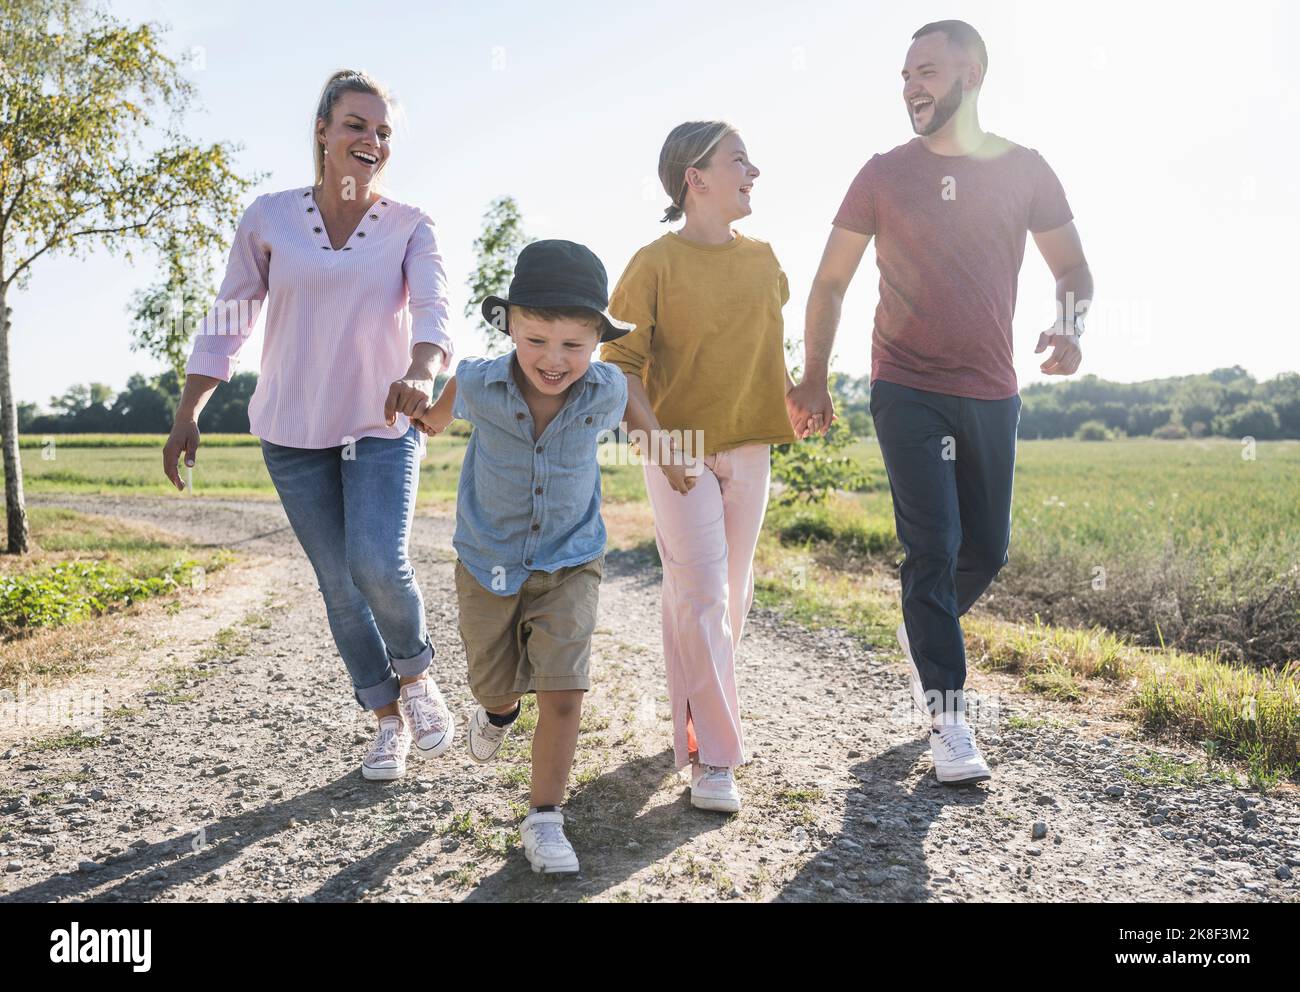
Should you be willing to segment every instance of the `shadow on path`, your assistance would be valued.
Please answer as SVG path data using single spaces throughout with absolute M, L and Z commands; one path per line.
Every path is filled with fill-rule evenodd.
M 154 899 L 173 888 L 198 881 L 235 859 L 246 847 L 290 829 L 290 820 L 306 823 L 332 820 L 332 812 L 362 811 L 404 793 L 390 788 L 376 788 L 363 780 L 357 770 L 334 781 L 281 802 L 270 803 L 206 823 L 199 823 L 168 839 L 140 846 L 100 863 L 98 870 L 55 875 L 1 896 L 0 902 L 55 901 L 73 899 L 94 902 L 119 901 L 143 902 Z M 353 876 L 374 884 L 401 861 L 407 850 L 427 839 L 414 834 L 383 851 L 400 850 L 385 859 L 380 851 L 362 860 L 370 865 L 358 868 L 359 861 L 342 874 L 338 887 L 332 878 L 318 890 L 319 897 L 328 899 Z M 116 884 L 89 896 L 107 882 Z M 152 865 L 153 870 L 135 874 Z
M 929 765 L 929 748 L 924 738 L 902 743 L 869 760 L 857 764 L 849 771 L 861 783 L 848 791 L 865 798 L 846 802 L 842 827 L 829 846 L 811 859 L 775 898 L 780 902 L 832 901 L 837 902 L 926 902 L 932 895 L 926 884 L 925 835 L 946 805 L 976 806 L 984 802 L 988 793 L 980 786 L 950 787 L 939 784 L 931 767 L 915 787 L 907 783 L 919 759 Z

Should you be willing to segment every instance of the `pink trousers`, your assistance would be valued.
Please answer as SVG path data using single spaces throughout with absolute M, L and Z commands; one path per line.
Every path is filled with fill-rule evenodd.
M 657 545 L 663 565 L 662 606 L 663 639 L 677 768 L 684 767 L 697 754 L 700 764 L 734 767 L 744 763 L 744 745 L 735 675 L 735 654 L 753 598 L 753 560 L 769 495 L 770 446 L 753 444 L 707 456 L 693 489 L 685 495 L 673 491 L 659 466 L 646 463 L 644 470 L 654 517 Z

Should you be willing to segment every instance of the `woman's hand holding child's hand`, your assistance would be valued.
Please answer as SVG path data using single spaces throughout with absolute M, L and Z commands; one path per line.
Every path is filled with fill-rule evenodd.
M 432 437 L 445 432 L 454 418 L 453 411 L 456 394 L 456 381 L 454 375 L 444 385 L 442 392 L 437 399 L 421 408 L 411 415 L 411 423 L 426 436 Z
M 454 418 L 446 411 L 440 411 L 435 405 L 423 414 L 412 419 L 412 423 L 427 436 L 433 437 L 445 432 Z

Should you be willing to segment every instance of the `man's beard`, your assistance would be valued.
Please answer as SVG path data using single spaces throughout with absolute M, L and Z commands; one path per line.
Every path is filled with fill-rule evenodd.
M 923 136 L 928 136 L 934 133 L 946 124 L 954 115 L 960 106 L 962 99 L 962 82 L 959 78 L 944 96 L 935 100 L 930 123 L 922 130 L 918 128 L 913 115 L 913 125 L 915 132 Z

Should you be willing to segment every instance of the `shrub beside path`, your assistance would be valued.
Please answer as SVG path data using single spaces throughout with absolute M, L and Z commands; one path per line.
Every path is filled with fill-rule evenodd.
M 642 552 L 610 552 L 568 817 L 583 874 L 560 882 L 533 876 L 518 847 L 516 824 L 527 803 L 527 733 L 516 733 L 497 765 L 481 767 L 468 760 L 462 736 L 472 705 L 455 620 L 450 517 L 418 516 L 411 544 L 437 652 L 434 671 L 458 718 L 458 746 L 438 760 L 411 759 L 405 781 L 369 784 L 357 770 L 373 725 L 355 705 L 329 635 L 313 575 L 276 502 L 47 496 L 32 501 L 134 520 L 241 552 L 249 564 L 218 577 L 207 601 L 176 616 L 144 615 L 137 622 L 157 672 L 111 683 L 126 705 L 109 716 L 99 737 L 62 736 L 48 726 L 20 736 L 9 727 L 0 764 L 0 901 L 790 900 L 795 901 L 1297 901 L 1300 897 L 1300 797 L 1290 784 L 1262 797 L 1199 761 L 1191 750 L 1144 740 L 1126 723 L 1016 692 L 1007 678 L 975 672 L 971 685 L 999 704 L 997 721 L 980 725 L 979 743 L 996 767 L 990 784 L 950 789 L 935 781 L 920 721 L 909 712 L 905 668 L 896 651 L 868 651 L 840 631 L 807 631 L 766 610 L 754 611 L 737 666 L 752 761 L 738 773 L 746 808 L 732 819 L 690 808 L 685 780 L 674 771 L 659 640 L 658 565 Z M 113 678 L 111 659 L 79 681 Z

